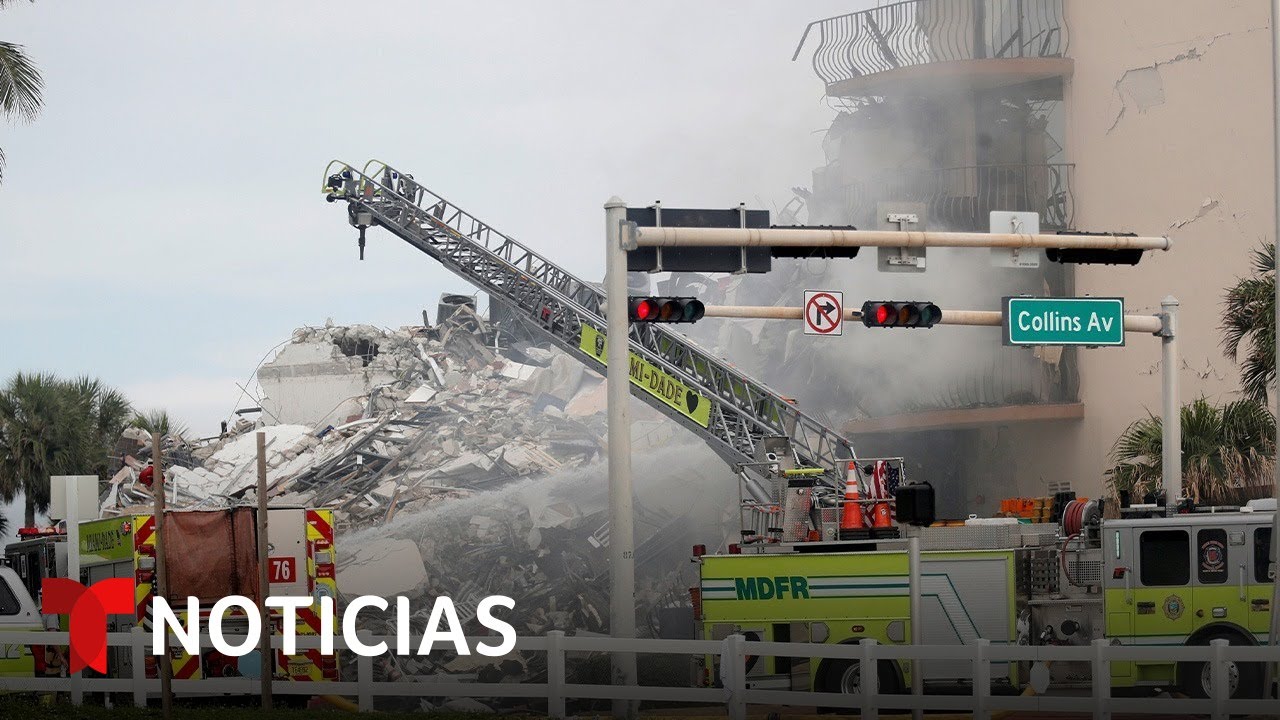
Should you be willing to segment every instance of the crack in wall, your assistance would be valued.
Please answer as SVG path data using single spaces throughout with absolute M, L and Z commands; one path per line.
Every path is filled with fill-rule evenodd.
M 1188 48 L 1168 59 L 1156 61 L 1151 64 L 1127 69 L 1112 88 L 1121 102 L 1121 107 L 1105 134 L 1111 134 L 1126 115 L 1130 105 L 1135 106 L 1139 113 L 1144 113 L 1151 108 L 1164 104 L 1165 98 L 1161 67 L 1187 61 L 1202 59 L 1210 47 L 1221 38 L 1270 29 L 1266 26 L 1216 34 L 1206 39 L 1197 39 L 1192 47 Z
M 1228 377 L 1217 369 L 1210 358 L 1205 358 L 1204 369 L 1193 367 L 1187 359 L 1183 357 L 1180 369 L 1188 371 L 1194 374 L 1201 380 L 1215 379 L 1219 381 L 1225 381 Z M 1136 371 L 1138 375 L 1147 376 L 1152 376 L 1160 374 L 1162 362 L 1156 361 L 1143 370 Z
M 1195 215 L 1175 222 L 1169 225 L 1169 229 L 1179 229 L 1191 224 L 1203 218 L 1215 209 L 1219 207 L 1220 203 L 1217 199 L 1206 197 L 1198 209 Z

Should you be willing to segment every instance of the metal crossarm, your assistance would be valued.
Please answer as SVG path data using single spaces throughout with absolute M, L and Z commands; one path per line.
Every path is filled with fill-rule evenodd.
M 350 222 L 363 232 L 365 227 L 380 226 L 424 252 L 545 333 L 556 345 L 596 370 L 604 364 L 582 346 L 584 327 L 594 336 L 606 333 L 603 289 L 578 278 L 440 196 L 415 183 L 412 177 L 374 160 L 360 170 L 334 160 L 325 176 L 335 180 L 325 188 L 330 201 L 346 200 Z M 849 441 L 801 411 L 794 404 L 756 380 L 751 379 L 684 336 L 660 324 L 631 324 L 630 352 L 699 393 L 711 403 L 706 427 L 634 384 L 631 389 L 635 395 L 705 439 L 730 464 L 763 460 L 760 450 L 765 437 L 789 437 L 797 464 L 825 469 L 829 483 L 840 487 L 848 462 L 855 457 Z

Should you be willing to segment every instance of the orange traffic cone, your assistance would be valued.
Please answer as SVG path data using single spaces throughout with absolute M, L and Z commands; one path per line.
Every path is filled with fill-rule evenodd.
M 859 502 L 860 497 L 856 463 L 850 462 L 848 467 L 843 509 L 840 530 L 860 530 L 865 528 L 862 506 Z
M 874 528 L 888 528 L 892 527 L 892 512 L 889 503 L 878 503 L 873 507 L 872 516 L 872 524 Z
M 873 472 L 872 495 L 873 499 L 882 500 L 888 500 L 888 492 L 886 483 L 887 465 L 884 461 L 876 461 Z M 892 512 L 890 506 L 887 502 L 875 503 L 872 509 L 872 528 L 892 528 Z

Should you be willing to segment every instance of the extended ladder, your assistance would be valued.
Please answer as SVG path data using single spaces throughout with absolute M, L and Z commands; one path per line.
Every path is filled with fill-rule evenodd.
M 603 367 L 602 339 L 607 328 L 603 310 L 606 297 L 599 287 L 578 278 L 389 166 L 373 160 L 360 170 L 335 160 L 327 170 L 325 190 L 329 201 L 346 200 L 351 224 L 359 229 L 363 253 L 365 228 L 379 225 L 430 256 L 545 333 L 560 348 L 596 370 Z M 688 402 L 675 402 L 633 382 L 632 393 L 705 439 L 717 453 L 742 473 L 744 463 L 763 463 L 782 437 L 789 440 L 790 459 L 800 466 L 824 468 L 828 484 L 841 488 L 849 462 L 855 458 L 849 442 L 775 392 L 662 324 L 631 324 L 630 347 L 632 354 L 683 385 L 665 384 L 691 394 Z

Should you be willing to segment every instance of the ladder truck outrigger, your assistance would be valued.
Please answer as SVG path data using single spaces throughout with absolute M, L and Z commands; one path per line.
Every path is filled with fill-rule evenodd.
M 1066 500 L 1055 523 L 1023 524 L 1012 518 L 974 519 L 959 527 L 934 527 L 933 489 L 925 482 L 909 483 L 902 458 L 858 458 L 849 442 L 789 400 L 662 324 L 631 324 L 629 339 L 632 364 L 660 374 L 667 388 L 696 395 L 705 412 L 695 414 L 651 386 L 631 383 L 632 393 L 706 441 L 735 470 L 745 491 L 741 506 L 741 536 L 710 555 L 702 545 L 693 549 L 700 582 L 691 592 L 698 633 L 715 640 L 736 634 L 771 642 L 856 643 L 869 637 L 887 645 L 909 643 L 915 623 L 925 644 L 1009 643 L 1082 646 L 1102 637 L 1116 644 L 1181 645 L 1224 639 L 1233 644 L 1256 644 L 1267 637 L 1275 559 L 1270 553 L 1270 524 L 1267 504 L 1168 514 L 1164 505 L 1120 508 L 1121 519 L 1103 519 L 1103 500 Z M 367 228 L 383 227 L 488 294 L 556 346 L 596 370 L 604 366 L 605 294 L 416 182 L 411 176 L 376 160 L 357 168 L 334 160 L 326 170 L 323 190 L 329 202 L 344 201 L 363 256 Z M 797 657 L 752 657 L 746 670 L 750 687 L 853 693 L 860 691 L 858 662 Z M 1208 697 L 1211 677 L 1206 664 L 1155 661 L 1109 663 L 1115 690 L 1171 689 Z M 919 667 L 927 692 L 972 686 L 972 666 L 969 662 L 925 661 Z M 1232 663 L 1227 674 L 1232 697 L 1262 697 L 1264 669 L 1260 663 Z M 1088 663 L 1061 662 L 1050 667 L 1050 691 L 1086 687 L 1092 682 Z M 877 668 L 881 693 L 906 692 L 913 680 L 909 666 L 886 660 Z M 1009 663 L 991 666 L 993 689 L 1017 692 L 1027 685 L 1030 668 Z M 921 550 L 920 615 L 910 616 L 908 539 L 917 537 Z M 705 658 L 701 681 L 710 684 L 718 677 L 714 658 Z

